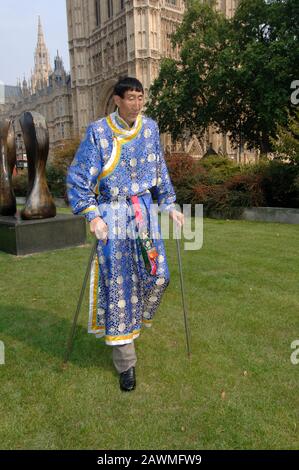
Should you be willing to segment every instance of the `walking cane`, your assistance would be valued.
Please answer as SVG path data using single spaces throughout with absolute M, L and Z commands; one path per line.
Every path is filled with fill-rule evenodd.
M 77 306 L 73 321 L 72 327 L 70 333 L 64 358 L 64 362 L 63 365 L 65 366 L 69 359 L 72 350 L 73 344 L 73 340 L 76 327 L 79 314 L 83 299 L 86 286 L 90 272 L 92 263 L 95 255 L 97 246 L 98 240 L 96 240 L 92 248 L 89 259 L 84 279 L 80 294 L 79 300 Z
M 174 220 L 175 229 L 175 233 L 176 243 L 177 249 L 178 261 L 180 276 L 181 291 L 182 297 L 182 304 L 183 308 L 184 320 L 186 339 L 187 351 L 188 357 L 190 360 L 191 355 L 190 346 L 190 339 L 189 330 L 188 326 L 186 309 L 185 302 L 185 295 L 183 281 L 182 265 L 181 258 L 180 245 L 178 237 L 178 228 L 175 221 Z

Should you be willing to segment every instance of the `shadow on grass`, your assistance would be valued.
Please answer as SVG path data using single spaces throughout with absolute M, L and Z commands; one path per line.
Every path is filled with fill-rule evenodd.
M 5 305 L 0 305 L 0 331 L 4 334 L 24 343 L 30 347 L 34 348 L 54 358 L 63 363 L 73 319 L 68 320 L 59 317 L 52 313 L 28 307 Z M 110 370 L 114 369 L 112 361 L 111 347 L 106 346 L 103 339 L 97 339 L 92 337 L 93 335 L 87 333 L 87 328 L 77 325 L 74 337 L 72 352 L 69 359 L 69 363 L 84 368 L 93 367 L 95 366 Z

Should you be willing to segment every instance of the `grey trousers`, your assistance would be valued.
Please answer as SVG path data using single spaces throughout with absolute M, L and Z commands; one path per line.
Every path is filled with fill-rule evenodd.
M 122 373 L 132 367 L 135 367 L 137 360 L 135 349 L 134 342 L 128 344 L 117 346 L 113 346 L 112 356 L 114 365 L 118 373 Z

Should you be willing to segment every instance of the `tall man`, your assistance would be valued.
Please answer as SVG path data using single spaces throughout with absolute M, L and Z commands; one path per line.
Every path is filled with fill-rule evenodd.
M 136 384 L 135 367 L 137 360 L 133 341 L 139 336 L 141 326 L 151 326 L 154 314 L 158 307 L 163 293 L 169 282 L 169 272 L 165 253 L 165 249 L 157 219 L 151 217 L 153 200 L 152 195 L 156 198 L 160 209 L 167 212 L 178 225 L 184 224 L 184 215 L 175 209 L 176 196 L 171 183 L 161 147 L 158 127 L 156 122 L 141 114 L 144 101 L 144 91 L 141 83 L 135 78 L 128 77 L 119 81 L 114 88 L 114 101 L 118 111 L 89 125 L 83 140 L 69 169 L 67 178 L 68 196 L 74 214 L 84 214 L 90 224 L 90 231 L 98 238 L 97 253 L 91 271 L 89 324 L 88 331 L 99 337 L 104 336 L 106 344 L 113 346 L 113 361 L 116 369 L 120 375 L 120 388 L 125 391 L 133 390 Z

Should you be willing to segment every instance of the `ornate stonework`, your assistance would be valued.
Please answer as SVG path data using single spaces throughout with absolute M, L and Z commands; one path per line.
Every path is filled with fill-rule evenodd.
M 16 135 L 21 135 L 17 118 L 25 111 L 37 111 L 45 117 L 49 128 L 50 146 L 50 153 L 49 157 L 51 158 L 51 149 L 61 144 L 63 140 L 71 138 L 73 134 L 72 100 L 70 75 L 66 73 L 58 51 L 54 61 L 54 70 L 52 71 L 50 64 L 49 55 L 46 47 L 40 19 L 39 17 L 38 24 L 38 38 L 34 58 L 35 64 L 33 73 L 28 82 L 25 77 L 21 85 L 20 80 L 16 87 L 10 86 L 4 86 L 4 95 L 3 104 L 0 103 L 0 117 L 8 117 L 15 119 Z
M 171 47 L 170 37 L 182 20 L 185 9 L 185 0 L 66 0 L 71 77 L 65 71 L 58 53 L 55 59 L 54 71 L 52 72 L 40 20 L 38 26 L 38 39 L 35 54 L 35 65 L 33 74 L 28 82 L 24 79 L 23 84 L 19 83 L 17 87 L 7 87 L 6 104 L 0 104 L 0 117 L 16 117 L 26 110 L 36 111 L 44 115 L 48 123 L 50 135 L 50 148 L 57 146 L 65 139 L 78 135 L 83 135 L 88 123 L 105 115 L 114 110 L 112 95 L 113 87 L 120 77 L 129 75 L 134 76 L 141 80 L 144 86 L 146 97 L 151 84 L 159 72 L 160 62 L 163 57 L 178 58 L 178 50 Z M 176 150 L 185 150 L 198 157 L 204 155 L 210 145 L 216 150 L 239 160 L 239 152 L 232 148 L 227 137 L 219 134 L 212 128 L 206 132 L 206 137 L 200 140 L 195 137 L 186 139 L 184 143 L 173 146 L 169 136 L 163 136 L 164 147 Z M 217 8 L 230 18 L 234 13 L 238 0 L 217 0 Z
M 87 123 L 102 116 L 113 109 L 113 104 L 111 99 L 113 87 L 119 77 L 128 75 L 138 77 L 142 82 L 147 93 L 151 83 L 158 74 L 160 61 L 163 56 L 177 56 L 177 51 L 173 51 L 170 44 L 170 35 L 181 21 L 185 6 L 183 0 L 66 0 L 67 8 L 68 28 L 74 115 L 74 126 L 80 133 L 84 132 Z
M 37 45 L 35 50 L 34 59 L 35 64 L 33 73 L 31 77 L 31 92 L 34 93 L 39 90 L 48 86 L 48 78 L 52 70 L 51 70 L 49 54 L 45 42 L 40 17 L 38 17 L 38 38 Z
M 113 110 L 112 91 L 115 83 L 122 76 L 135 76 L 143 83 L 146 95 L 151 84 L 158 74 L 161 58 L 166 57 L 178 57 L 178 51 L 172 48 L 170 40 L 171 35 L 181 22 L 185 9 L 185 0 L 66 0 L 67 10 L 69 45 L 72 82 L 72 97 L 75 134 L 83 134 L 88 123 L 105 115 Z M 232 148 L 227 137 L 219 134 L 213 129 L 208 130 L 204 139 L 190 138 L 187 142 L 176 146 L 176 150 L 184 149 L 199 157 L 203 155 L 211 144 L 216 151 L 228 154 L 238 160 L 238 152 Z M 233 16 L 238 0 L 217 0 L 217 9 L 223 11 L 227 17 Z M 164 146 L 173 148 L 169 136 L 163 136 Z

